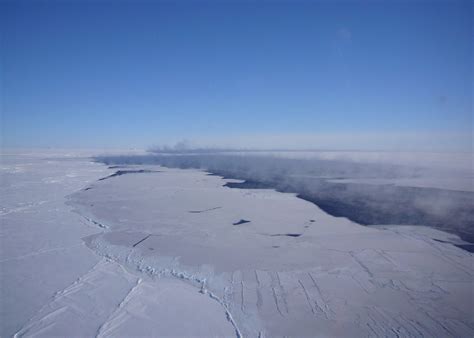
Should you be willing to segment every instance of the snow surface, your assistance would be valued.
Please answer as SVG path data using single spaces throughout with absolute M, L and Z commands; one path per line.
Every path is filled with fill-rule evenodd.
M 50 337 L 55 336 L 70 337 L 161 335 L 235 336 L 235 329 L 227 319 L 226 314 L 221 305 L 182 281 L 168 278 L 152 279 L 138 272 L 128 272 L 122 265 L 96 254 L 88 248 L 82 238 L 104 231 L 94 221 L 74 212 L 72 207 L 66 204 L 67 196 L 114 172 L 85 158 L 70 157 L 70 153 L 34 153 L 2 155 L 1 165 L 0 292 L 0 336 Z
M 463 243 L 457 236 L 426 227 L 402 226 L 364 227 L 346 219 L 330 216 L 313 204 L 289 194 L 257 189 L 234 189 L 223 186 L 228 180 L 196 170 L 169 169 L 156 166 L 130 166 L 118 169 L 111 169 L 84 158 L 61 154 L 4 154 L 1 165 L 1 205 L 0 336 L 96 336 L 100 337 L 170 335 L 233 336 L 417 336 L 474 336 L 473 289 L 474 285 L 473 254 L 451 245 Z M 114 174 L 118 170 L 128 170 L 127 174 L 100 179 Z

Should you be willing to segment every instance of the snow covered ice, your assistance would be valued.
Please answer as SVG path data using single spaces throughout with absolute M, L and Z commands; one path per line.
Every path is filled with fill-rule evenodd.
M 96 336 L 101 337 L 136 336 L 321 336 L 368 337 L 374 336 L 453 337 L 470 337 L 474 335 L 473 289 L 474 285 L 473 254 L 454 245 L 463 243 L 457 236 L 427 227 L 403 225 L 371 227 L 363 226 L 341 217 L 333 217 L 316 206 L 289 193 L 282 193 L 269 189 L 235 189 L 223 186 L 229 182 L 237 182 L 194 169 L 175 169 L 152 165 L 131 165 L 114 168 L 90 161 L 87 153 L 16 153 L 2 154 L 1 171 L 1 305 L 0 337 Z

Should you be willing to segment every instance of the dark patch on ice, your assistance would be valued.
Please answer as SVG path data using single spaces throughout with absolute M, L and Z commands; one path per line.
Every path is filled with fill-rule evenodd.
M 124 168 L 124 166 L 116 165 L 112 165 L 114 166 L 109 166 L 108 169 L 113 169 Z
M 223 207 L 213 207 L 215 208 L 211 208 L 203 210 L 193 210 L 187 212 L 191 213 L 201 213 L 214 210 L 222 208 Z
M 447 243 L 452 244 L 451 242 L 446 241 L 433 238 L 433 240 L 439 242 L 443 243 Z
M 281 246 L 275 245 L 273 245 L 272 248 L 279 248 Z
M 309 226 L 307 225 L 305 225 L 304 228 L 309 228 Z
M 92 219 L 85 216 L 83 216 L 86 220 L 93 224 L 98 226 L 99 227 L 105 229 L 109 227 L 105 225 Z
M 135 247 L 147 239 L 152 235 L 150 234 L 146 236 L 134 244 L 133 243 L 133 247 Z
M 233 223 L 233 225 L 240 225 L 243 224 L 252 222 L 244 219 L 242 219 L 237 222 Z
M 308 221 L 312 222 L 316 222 L 315 221 L 314 219 L 312 219 Z
M 156 173 L 161 171 L 151 170 L 142 169 L 140 170 L 119 170 L 115 172 L 115 173 L 105 177 L 99 179 L 99 181 L 101 181 L 118 176 L 129 174 L 148 173 Z
M 249 189 L 272 189 L 272 187 L 267 184 L 255 181 L 247 180 L 243 182 L 228 182 L 222 186 L 232 188 Z
M 93 189 L 92 188 L 92 187 L 88 187 L 83 190 L 86 191 Z
M 474 253 L 474 244 L 455 244 L 455 246 L 462 249 L 467 251 L 471 253 Z
M 283 236 L 294 237 L 298 237 L 302 236 L 302 234 L 296 233 L 289 233 L 285 234 L 275 234 L 269 235 L 273 237 L 278 236 Z

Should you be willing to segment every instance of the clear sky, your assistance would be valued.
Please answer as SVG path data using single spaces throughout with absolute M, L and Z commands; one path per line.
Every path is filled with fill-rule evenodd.
M 473 6 L 471 1 L 294 1 L 282 2 L 266 1 L 176 2 L 142 1 L 119 2 L 111 1 L 4 1 L 0 1 L 1 43 L 2 139 L 4 146 L 123 147 L 142 147 L 184 139 L 208 145 L 236 145 L 261 147 L 348 148 L 385 148 L 384 140 L 404 146 L 404 139 L 412 146 L 458 148 L 472 146 Z

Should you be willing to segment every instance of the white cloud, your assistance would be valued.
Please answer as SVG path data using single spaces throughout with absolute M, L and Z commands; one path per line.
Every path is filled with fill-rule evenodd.
M 352 38 L 352 31 L 347 28 L 343 27 L 341 27 L 337 32 L 338 36 L 340 40 L 351 40 Z

